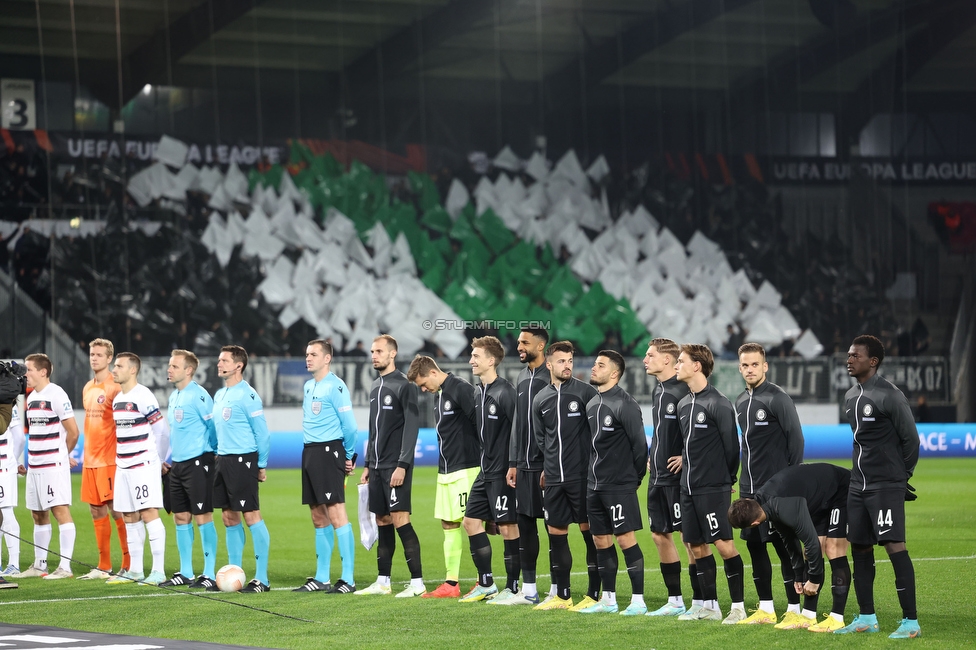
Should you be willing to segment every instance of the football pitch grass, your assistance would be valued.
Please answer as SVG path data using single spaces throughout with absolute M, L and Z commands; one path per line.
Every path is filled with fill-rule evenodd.
M 673 619 L 533 611 L 528 607 L 503 607 L 438 600 L 290 592 L 315 571 L 313 532 L 307 508 L 300 504 L 299 470 L 272 470 L 261 490 L 262 511 L 271 533 L 270 594 L 207 594 L 213 601 L 148 586 L 113 586 L 85 581 L 22 579 L 18 590 L 0 590 L 0 622 L 276 648 L 369 647 L 424 648 L 538 647 L 565 648 L 587 645 L 611 648 L 831 647 L 844 648 L 878 647 L 901 643 L 938 648 L 972 647 L 976 639 L 976 459 L 922 459 L 913 480 L 920 498 L 906 505 L 909 550 L 915 562 L 922 639 L 896 642 L 887 638 L 901 618 L 890 564 L 881 548 L 877 550 L 876 604 L 881 633 L 869 635 L 819 635 L 803 631 L 780 631 L 768 626 L 726 626 L 713 622 L 680 622 Z M 422 545 L 425 580 L 431 590 L 443 581 L 442 533 L 432 516 L 436 468 L 418 468 L 414 474 L 413 521 Z M 645 558 L 646 579 L 645 598 L 651 609 L 667 599 L 648 530 L 637 533 Z M 78 529 L 74 558 L 93 563 L 98 559 L 87 505 L 76 502 L 72 510 Z M 578 601 L 586 587 L 584 546 L 577 531 L 570 531 L 574 558 L 573 597 Z M 359 588 L 370 584 L 376 577 L 375 548 L 369 552 L 356 542 L 356 578 Z M 167 527 L 167 574 L 179 568 L 172 519 L 164 516 Z M 393 586 L 396 593 L 409 579 L 399 542 L 393 565 Z M 463 594 L 474 584 L 475 571 L 465 542 L 461 568 Z M 757 600 L 745 545 L 738 543 L 746 566 L 746 608 L 755 607 Z M 541 592 L 549 589 L 547 546 L 543 529 L 538 581 Z M 617 589 L 621 611 L 630 601 L 630 584 L 621 560 Z M 501 538 L 492 537 L 496 580 L 504 581 Z M 729 598 L 723 570 L 718 566 L 718 592 L 723 614 L 729 611 Z M 24 539 L 31 539 L 30 515 L 22 506 L 17 510 Z M 357 470 L 347 489 L 351 517 L 355 523 Z M 302 622 L 240 607 L 222 601 L 244 604 L 312 621 Z M 218 567 L 227 562 L 223 531 L 218 517 Z M 778 615 L 786 608 L 774 565 L 774 590 Z M 249 533 L 243 566 L 249 578 L 254 573 Z M 821 595 L 818 620 L 830 608 L 829 584 Z M 33 557 L 33 547 L 22 543 L 21 568 L 27 568 Z M 858 610 L 852 588 L 845 619 L 848 623 Z M 338 580 L 340 567 L 337 550 L 333 560 L 332 580 Z M 686 604 L 691 602 L 686 570 L 682 575 Z M 194 568 L 203 568 L 198 537 Z M 113 530 L 113 553 L 118 568 L 117 539 Z M 88 569 L 74 564 L 75 576 Z M 79 477 L 75 477 L 74 495 L 79 495 Z

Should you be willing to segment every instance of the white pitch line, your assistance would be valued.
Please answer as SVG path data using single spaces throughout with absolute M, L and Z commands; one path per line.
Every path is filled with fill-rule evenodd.
M 115 600 L 194 595 L 188 591 L 187 592 L 152 593 L 108 596 L 79 597 L 71 598 L 43 599 L 34 599 L 15 601 L 0 601 L 0 607 L 12 605 L 69 602 L 77 602 L 107 600 Z M 968 556 L 926 557 L 912 558 L 913 562 L 963 561 L 976 560 L 976 554 Z M 294 587 L 275 587 L 270 591 L 291 591 Z M 579 576 L 586 576 L 588 572 L 574 572 L 570 575 Z M 878 559 L 875 563 L 891 563 L 886 559 Z M 744 564 L 744 568 L 751 568 L 751 565 Z

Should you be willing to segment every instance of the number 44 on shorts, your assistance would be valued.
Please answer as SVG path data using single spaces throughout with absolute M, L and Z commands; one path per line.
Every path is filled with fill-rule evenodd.
M 890 509 L 886 510 L 879 510 L 877 523 L 878 527 L 887 526 L 893 526 L 892 514 Z

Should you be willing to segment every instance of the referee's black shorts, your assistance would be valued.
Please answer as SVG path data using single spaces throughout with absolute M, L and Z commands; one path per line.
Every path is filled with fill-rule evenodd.
M 346 453 L 341 440 L 333 440 L 326 442 L 305 444 L 302 456 L 302 504 L 309 505 L 345 503 Z

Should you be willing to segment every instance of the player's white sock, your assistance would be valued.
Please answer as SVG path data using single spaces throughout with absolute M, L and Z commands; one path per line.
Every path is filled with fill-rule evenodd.
M 8 566 L 12 566 L 19 569 L 20 563 L 20 541 L 21 529 L 12 507 L 1 508 L 3 520 L 3 524 L 2 528 L 8 553 Z
M 801 610 L 801 608 L 799 604 L 789 604 L 787 610 L 787 612 L 794 612 L 792 613 L 800 614 Z
M 775 613 L 774 601 L 770 600 L 759 600 L 759 609 L 767 613 L 771 614 Z
M 839 622 L 843 623 L 844 621 L 844 616 L 845 615 L 832 612 L 831 611 L 830 616 Z
M 616 605 L 616 599 L 615 592 L 609 591 L 603 591 L 602 602 L 606 605 L 613 606 L 611 605 Z
M 35 546 L 35 561 L 34 566 L 38 569 L 45 572 L 47 571 L 47 564 L 48 550 L 52 538 L 53 532 L 51 523 L 46 525 L 34 525 L 33 538 Z
M 391 576 L 378 576 L 377 583 L 382 586 L 390 586 L 391 582 Z
M 703 603 L 703 608 L 711 610 L 720 610 L 717 600 L 704 600 Z
M 807 618 L 816 618 L 816 612 L 807 609 L 803 609 L 801 613 L 801 615 Z
M 424 583 L 423 578 L 412 578 L 410 583 L 411 587 L 421 589 L 425 587 Z
M 643 594 L 632 594 L 631 605 L 646 606 L 644 601 Z
M 696 599 L 692 599 L 692 606 L 700 606 L 704 607 L 705 602 L 704 600 Z
M 672 606 L 683 607 L 684 603 L 682 596 L 671 596 L 668 600 L 668 604 Z
M 59 568 L 71 573 L 71 559 L 76 537 L 76 528 L 74 523 L 70 522 L 63 524 L 59 524 L 59 535 L 60 553 L 62 557 L 59 564 Z
M 742 602 L 737 602 L 739 603 L 734 602 L 731 606 L 731 610 L 737 610 L 743 612 L 745 612 L 744 603 Z
M 166 532 L 165 527 L 161 519 L 155 519 L 145 525 L 146 532 L 148 537 L 152 558 L 152 572 L 164 573 L 165 569 L 164 560 L 166 540 Z
M 531 598 L 532 597 L 536 597 L 538 594 L 536 583 L 523 583 L 521 590 L 524 596 Z
M 143 558 L 144 552 L 145 532 L 145 528 L 141 518 L 139 521 L 125 524 L 127 536 L 127 544 L 130 556 L 130 566 L 129 571 L 132 573 L 143 573 L 144 569 L 144 562 Z

